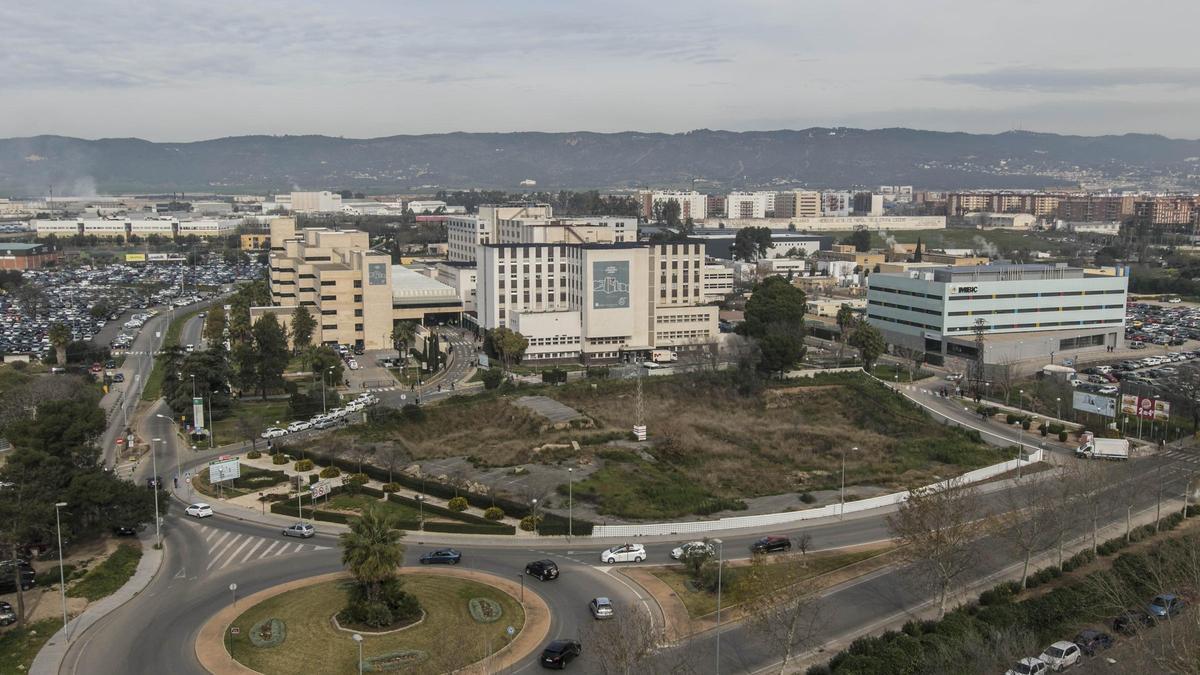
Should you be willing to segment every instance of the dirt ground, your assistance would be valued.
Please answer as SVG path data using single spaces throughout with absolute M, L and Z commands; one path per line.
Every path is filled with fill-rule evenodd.
M 137 544 L 138 540 L 132 537 L 118 539 L 111 537 L 106 537 L 102 540 L 64 550 L 63 565 L 75 565 L 76 570 L 85 567 L 90 570 L 107 558 L 122 543 Z M 63 610 L 56 576 L 53 585 L 36 587 L 24 593 L 27 621 L 37 621 L 45 618 L 60 617 Z M 31 561 L 37 574 L 47 573 L 56 574 L 58 569 L 57 551 L 45 555 L 43 559 Z M 88 605 L 87 599 L 66 597 L 68 615 L 76 616 Z M 8 601 L 14 608 L 18 607 L 16 593 L 0 595 L 0 600 Z

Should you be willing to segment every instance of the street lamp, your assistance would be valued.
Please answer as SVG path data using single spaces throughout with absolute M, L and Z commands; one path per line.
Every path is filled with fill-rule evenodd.
M 424 531 L 423 503 L 425 498 L 423 494 L 419 494 L 415 496 L 419 506 L 419 519 L 420 531 Z
M 844 448 L 843 447 L 842 454 L 841 483 L 839 493 L 840 498 L 839 519 L 843 518 L 844 510 L 845 496 L 844 492 L 845 486 L 845 472 L 846 460 Z M 856 445 L 852 450 L 857 453 L 858 449 Z
M 723 558 L 723 539 L 716 538 L 711 541 L 718 545 L 718 552 L 719 556 L 718 565 L 718 579 L 717 598 L 716 621 L 716 643 L 715 672 L 719 675 L 720 671 L 720 643 L 722 584 Z
M 65 598 L 65 576 L 63 564 L 62 543 L 60 509 L 67 506 L 66 502 L 55 503 L 56 524 L 58 543 L 60 578 L 60 593 L 64 634 L 66 634 L 67 616 L 67 608 Z M 69 633 L 67 638 L 69 641 Z
M 358 671 L 359 675 L 362 675 L 363 671 L 363 636 L 360 634 L 354 633 L 351 638 L 357 643 L 358 649 Z
M 538 501 L 537 498 L 532 498 L 532 512 L 535 535 L 536 537 L 538 534 L 538 529 L 537 506 Z
M 233 652 L 234 641 L 233 638 L 233 626 L 230 626 L 229 631 L 229 653 L 232 661 L 234 659 Z M 235 583 L 230 583 L 228 588 L 232 593 L 232 600 L 233 598 L 232 606 L 236 608 L 236 602 L 237 594 L 236 596 L 237 584 Z
M 1062 419 L 1061 410 L 1061 397 L 1056 397 L 1057 417 L 1060 421 Z
M 326 383 L 326 379 L 331 376 L 334 369 L 333 367 L 329 367 L 323 375 L 321 379 L 322 385 L 322 402 L 323 414 L 327 414 L 326 398 L 325 389 Z
M 573 467 L 568 467 L 569 481 L 568 480 L 569 490 L 569 527 L 568 536 L 569 538 L 573 536 Z
M 161 536 L 159 510 L 158 496 L 160 487 L 156 461 L 157 450 L 154 444 L 161 444 L 162 438 L 152 438 L 152 446 L 151 450 L 154 491 L 155 517 L 156 533 L 156 547 L 161 548 Z

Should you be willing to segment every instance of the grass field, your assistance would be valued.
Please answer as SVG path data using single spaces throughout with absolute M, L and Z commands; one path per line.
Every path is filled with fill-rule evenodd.
M 750 582 L 749 566 L 725 566 L 722 587 L 722 606 L 727 609 L 753 600 L 765 592 L 773 591 L 787 584 L 801 582 L 884 553 L 884 550 L 875 549 L 843 553 L 835 552 L 809 553 L 805 556 L 793 555 L 768 561 L 761 568 L 763 581 L 759 584 Z M 682 565 L 654 568 L 651 573 L 667 584 L 687 608 L 689 615 L 693 618 L 699 618 L 716 612 L 716 593 L 697 589 L 690 583 L 686 571 Z
M 388 635 L 364 635 L 363 652 L 367 659 L 406 648 L 420 650 L 430 655 L 427 660 L 404 669 L 405 673 L 439 673 L 452 671 L 484 658 L 490 645 L 495 651 L 505 644 L 505 627 L 510 625 L 519 631 L 524 625 L 523 610 L 515 599 L 491 587 L 476 582 L 453 578 L 419 575 L 404 575 L 405 588 L 418 597 L 426 614 L 424 621 L 410 628 Z M 339 580 L 287 592 L 258 604 L 243 613 L 231 624 L 240 628 L 240 634 L 233 638 L 233 655 L 241 663 L 266 675 L 299 673 L 338 674 L 357 672 L 357 649 L 348 632 L 335 630 L 330 619 L 346 602 L 346 591 Z M 285 623 L 286 639 L 276 647 L 255 647 L 249 640 L 250 629 L 259 622 L 271 618 L 281 619 Z M 491 599 L 500 604 L 503 616 L 495 622 L 482 624 L 473 620 L 468 608 L 468 600 L 475 597 Z
M 23 629 L 15 627 L 0 633 L 0 675 L 15 675 L 28 672 L 35 657 L 47 640 L 62 627 L 62 618 L 49 618 L 30 623 Z
M 141 401 L 156 401 L 161 395 L 161 388 L 165 376 L 163 359 L 160 357 L 155 359 L 154 366 L 146 381 L 141 397 Z M 162 343 L 162 350 L 170 347 L 179 345 L 180 333 L 185 322 L 204 310 L 199 308 L 187 313 L 178 314 L 169 324 Z
M 72 597 L 82 597 L 92 602 L 112 594 L 127 582 L 133 575 L 142 556 L 141 548 L 135 545 L 122 544 L 104 561 L 90 570 L 82 578 L 67 589 L 66 595 Z
M 239 418 L 246 419 L 256 436 L 269 427 L 274 426 L 277 420 L 286 425 L 288 421 L 288 402 L 272 400 L 265 401 L 244 398 L 237 401 L 228 416 L 213 423 L 216 444 L 221 445 L 246 441 L 247 437 L 240 429 Z

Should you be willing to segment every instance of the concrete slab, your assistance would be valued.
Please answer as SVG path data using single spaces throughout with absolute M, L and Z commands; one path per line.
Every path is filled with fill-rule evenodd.
M 581 413 L 553 399 L 543 396 L 525 396 L 516 399 L 515 404 L 543 417 L 554 423 L 567 422 L 584 417 Z

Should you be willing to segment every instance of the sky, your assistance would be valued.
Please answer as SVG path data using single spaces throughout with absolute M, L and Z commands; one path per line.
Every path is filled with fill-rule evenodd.
M 1015 129 L 1073 134 L 1152 133 L 1200 139 L 1200 1 L 1153 0 L 1139 7 L 1112 0 L 723 0 L 485 0 L 204 0 L 41 0 L 0 3 L 0 137 L 56 134 L 88 138 L 137 137 L 155 141 L 188 141 L 243 134 L 318 134 L 359 137 L 448 132 L 761 130 L 818 126 L 893 127 L 992 133 Z

